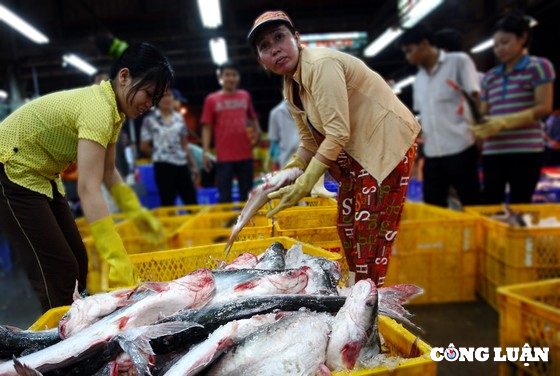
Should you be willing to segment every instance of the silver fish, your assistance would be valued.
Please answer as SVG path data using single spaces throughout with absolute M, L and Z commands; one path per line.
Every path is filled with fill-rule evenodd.
M 293 183 L 303 172 L 300 168 L 290 168 L 273 174 L 269 173 L 263 177 L 263 183 L 262 183 L 250 192 L 247 202 L 241 212 L 228 240 L 224 251 L 226 256 L 229 255 L 230 250 L 237 236 L 243 228 L 270 199 L 268 198 L 268 194 L 273 192 L 283 187 Z
M 269 375 L 273 376 L 331 374 L 324 364 L 326 350 L 331 324 L 332 316 L 323 313 L 301 312 L 295 312 L 287 314 L 275 323 L 262 327 L 244 339 L 236 346 L 226 353 L 208 370 L 207 375 L 212 376 L 226 375 L 233 376 Z
M 120 333 L 126 330 L 155 323 L 163 316 L 169 316 L 184 308 L 203 306 L 210 300 L 215 289 L 214 279 L 211 272 L 206 269 L 200 269 L 183 277 L 168 283 L 162 283 L 159 291 L 100 320 L 84 329 L 78 334 L 68 338 L 56 344 L 32 354 L 21 357 L 17 360 L 26 368 L 44 372 L 72 364 L 78 360 L 89 350 L 110 340 Z M 9 361 L 0 364 L 0 376 L 17 376 L 13 361 Z M 149 286 L 155 288 L 155 283 Z
M 61 339 L 64 339 L 72 335 L 77 333 L 86 327 L 106 316 L 121 307 L 131 304 L 133 301 L 128 299 L 135 290 L 131 288 L 115 290 L 111 292 L 92 295 L 83 298 L 77 293 L 77 284 L 74 294 L 74 301 L 69 309 L 59 322 L 58 327 Z
M 344 305 L 336 315 L 326 353 L 326 365 L 332 370 L 353 369 L 355 365 L 362 348 L 368 339 L 368 332 L 372 331 L 377 340 L 377 353 L 379 353 L 380 347 L 379 339 L 377 329 L 378 295 L 377 289 L 375 283 L 369 279 L 358 281 L 352 288 L 348 296 Z

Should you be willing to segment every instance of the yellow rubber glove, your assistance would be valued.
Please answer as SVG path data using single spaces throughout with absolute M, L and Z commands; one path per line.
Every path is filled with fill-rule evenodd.
M 295 205 L 302 198 L 308 195 L 311 190 L 319 179 L 327 170 L 328 166 L 317 159 L 313 157 L 303 174 L 290 186 L 284 187 L 275 192 L 269 193 L 268 198 L 273 199 L 280 198 L 280 202 L 274 208 L 267 212 L 267 217 L 271 217 L 280 211 L 288 207 Z
M 156 217 L 152 215 L 149 211 L 142 207 L 134 191 L 126 183 L 117 183 L 111 187 L 110 193 L 118 206 L 131 220 L 142 234 L 147 241 L 154 243 L 160 243 L 164 240 L 165 236 L 162 225 Z
M 304 159 L 297 154 L 293 154 L 289 161 L 286 164 L 281 170 L 285 170 L 291 168 L 300 168 L 301 170 L 305 170 L 308 164 L 307 163 Z
M 490 117 L 486 122 L 479 125 L 470 126 L 470 128 L 476 137 L 483 139 L 497 135 L 502 130 L 509 129 L 513 129 L 521 126 L 530 124 L 534 122 L 534 113 L 532 109 L 528 109 L 523 111 L 503 116 Z
M 90 224 L 91 233 L 95 242 L 96 248 L 101 257 L 110 265 L 109 274 L 109 282 L 111 287 L 125 287 L 137 285 L 139 281 L 134 275 L 134 270 L 133 265 L 129 258 L 122 241 L 116 231 L 111 217 L 105 217 Z

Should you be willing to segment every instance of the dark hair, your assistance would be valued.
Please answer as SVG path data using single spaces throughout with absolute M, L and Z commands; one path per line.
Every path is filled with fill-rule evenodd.
M 458 30 L 450 28 L 444 28 L 433 33 L 434 45 L 439 48 L 449 51 L 449 52 L 462 51 L 463 36 Z
M 155 87 L 152 99 L 153 105 L 156 106 L 163 96 L 167 88 L 171 87 L 174 77 L 174 72 L 167 58 L 157 49 L 153 45 L 146 43 L 138 43 L 128 47 L 120 57 L 112 66 L 109 75 L 111 79 L 115 79 L 119 71 L 123 68 L 128 68 L 132 79 L 136 80 L 131 89 L 127 94 L 127 102 L 130 96 L 134 97 L 139 90 L 151 84 L 155 83 Z
M 493 29 L 493 33 L 496 33 L 498 31 L 502 31 L 508 33 L 513 33 L 519 38 L 523 37 L 524 33 L 527 33 L 527 39 L 523 47 L 529 47 L 532 35 L 530 26 L 531 18 L 518 11 L 514 11 L 509 14 L 501 18 L 496 24 Z
M 431 28 L 426 24 L 422 23 L 417 25 L 412 28 L 406 30 L 401 37 L 399 41 L 399 47 L 403 47 L 412 44 L 419 44 L 422 40 L 427 39 L 432 46 L 434 44 L 433 39 L 433 33 Z
M 223 63 L 218 67 L 219 76 L 220 75 L 221 75 L 225 69 L 232 69 L 238 72 L 239 72 L 238 66 L 234 63 L 231 61 L 227 61 Z

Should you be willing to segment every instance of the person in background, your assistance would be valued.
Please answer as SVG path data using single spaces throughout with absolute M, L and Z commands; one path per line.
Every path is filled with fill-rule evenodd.
M 463 37 L 461 33 L 457 30 L 452 28 L 443 28 L 445 29 L 440 29 L 434 32 L 433 35 L 434 46 L 438 48 L 442 49 L 447 52 L 459 52 L 463 51 Z
M 545 151 L 544 166 L 560 166 L 560 108 L 551 113 L 546 120 L 544 125 L 545 147 Z
M 498 204 L 506 202 L 506 185 L 509 185 L 509 203 L 530 203 L 543 166 L 544 138 L 539 119 L 544 118 L 551 113 L 553 105 L 553 82 L 555 78 L 554 67 L 548 59 L 529 55 L 528 50 L 531 39 L 530 19 L 519 12 L 513 12 L 498 21 L 493 30 L 494 52 L 501 64 L 486 72 L 482 81 L 481 114 L 489 116 L 485 123 L 471 126 L 473 133 L 483 141 L 482 159 L 484 178 L 484 192 L 486 204 Z
M 416 139 L 420 131 L 420 126 L 414 116 L 396 96 L 384 79 L 360 60 L 350 55 L 333 49 L 301 46 L 299 33 L 285 12 L 279 10 L 266 12 L 257 17 L 248 35 L 248 41 L 257 53 L 257 60 L 266 69 L 284 78 L 284 97 L 289 103 L 289 109 L 296 123 L 302 144 L 283 169 L 297 167 L 305 171 L 294 183 L 270 194 L 270 198 L 279 199 L 279 203 L 266 214 L 271 218 L 283 209 L 294 205 L 309 193 L 320 177 L 331 167 L 333 176 L 339 181 L 338 204 L 338 231 L 350 270 L 349 285 L 356 280 L 369 278 L 379 286 L 383 285 L 392 249 L 401 216 L 416 150 Z
M 129 286 L 137 283 L 132 264 L 114 225 L 101 191 L 101 185 L 105 184 L 119 206 L 147 238 L 155 242 L 160 241 L 163 235 L 162 226 L 153 215 L 141 206 L 132 189 L 125 184 L 115 166 L 116 141 L 125 116 L 135 118 L 158 102 L 173 80 L 173 71 L 167 59 L 152 45 L 141 43 L 130 46 L 111 67 L 109 80 L 87 87 L 53 93 L 33 100 L 20 107 L 0 124 L 0 227 L 6 230 L 12 249 L 20 256 L 28 277 L 44 311 L 51 308 L 72 304 L 75 286 L 81 293 L 86 287 L 88 256 L 65 197 L 60 175 L 71 162 L 77 161 L 81 173 L 78 180 L 78 192 L 83 210 L 100 256 L 109 264 L 109 281 L 112 287 Z
M 213 136 L 217 159 L 216 172 L 220 202 L 225 203 L 232 201 L 232 184 L 234 177 L 238 180 L 240 201 L 246 201 L 249 193 L 253 187 L 253 153 L 252 149 L 258 142 L 261 131 L 259 123 L 250 94 L 246 91 L 238 88 L 240 77 L 238 68 L 231 62 L 226 62 L 218 68 L 218 78 L 222 89 L 208 95 L 205 99 L 201 119 L 202 128 L 203 160 L 204 169 L 208 172 L 212 167 L 212 162 L 208 154 Z M 249 136 L 249 132 L 253 132 L 253 137 Z
M 469 124 L 465 118 L 457 112 L 461 99 L 460 94 L 447 84 L 447 80 L 452 80 L 477 99 L 480 91 L 479 79 L 472 59 L 464 52 L 447 52 L 433 45 L 433 33 L 430 27 L 424 24 L 420 24 L 404 33 L 400 40 L 400 46 L 408 62 L 419 67 L 413 86 L 413 109 L 419 112 L 422 124 L 424 164 L 422 173 L 423 179 L 423 200 L 427 203 L 447 208 L 450 188 L 455 190 L 462 205 L 475 205 L 480 203 L 480 185 L 478 173 L 478 152 L 474 136 L 469 128 Z
M 197 205 L 197 193 L 193 179 L 197 178 L 199 174 L 197 166 L 188 143 L 188 130 L 183 117 L 180 113 L 174 110 L 174 96 L 172 91 L 168 89 L 153 112 L 144 117 L 141 129 L 141 141 L 140 150 L 152 158 L 153 163 L 155 180 L 162 206 L 173 206 L 178 194 L 185 205 Z
M 288 163 L 290 157 L 297 152 L 300 142 L 300 138 L 297 130 L 297 126 L 294 121 L 288 109 L 286 100 L 283 100 L 271 110 L 269 117 L 269 122 L 268 133 L 271 143 L 269 152 L 271 160 L 277 163 L 281 169 Z M 318 180 L 311 191 L 311 196 L 317 197 L 332 198 L 336 196 L 336 193 L 328 191 L 324 185 L 324 174 Z

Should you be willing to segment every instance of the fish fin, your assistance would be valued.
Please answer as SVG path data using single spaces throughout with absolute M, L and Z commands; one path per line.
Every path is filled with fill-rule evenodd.
M 78 290 L 78 280 L 76 280 L 74 293 L 73 294 L 73 301 L 76 301 L 80 299 L 81 297 Z
M 22 363 L 14 356 L 13 358 L 14 364 L 14 368 L 17 374 L 21 376 L 42 376 L 42 373 Z
M 120 346 L 129 356 L 131 361 L 139 374 L 150 374 L 150 368 L 153 364 L 153 357 L 154 353 L 149 341 L 155 338 L 175 334 L 193 327 L 203 327 L 202 325 L 194 322 L 168 322 L 164 323 L 151 325 L 130 329 L 119 334 L 116 338 Z
M 341 351 L 342 355 L 342 361 L 344 365 L 347 369 L 352 370 L 354 367 L 362 346 L 362 343 L 359 341 L 353 341 L 345 344 Z
M 419 286 L 412 284 L 398 284 L 392 286 L 382 287 L 378 289 L 379 297 L 379 314 L 387 316 L 411 326 L 417 329 L 423 330 L 414 324 L 409 320 L 413 315 L 401 305 L 407 303 L 416 296 L 423 294 L 424 290 Z
M 416 337 L 411 347 L 410 351 L 408 355 L 408 358 L 415 358 L 420 356 L 421 355 L 421 351 L 418 345 L 418 337 Z
M 320 364 L 316 371 L 315 375 L 318 376 L 332 376 L 332 373 L 330 369 L 324 364 Z
M 141 284 L 145 289 L 150 290 L 156 292 L 163 292 L 168 290 L 169 288 L 169 283 L 167 282 L 142 282 Z

